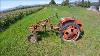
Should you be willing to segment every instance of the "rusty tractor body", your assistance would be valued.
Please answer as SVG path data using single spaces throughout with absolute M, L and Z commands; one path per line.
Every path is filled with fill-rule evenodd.
M 76 20 L 75 18 L 69 17 L 65 17 L 61 18 L 61 19 L 57 25 L 54 25 L 50 23 L 50 17 L 48 18 L 40 21 L 36 24 L 34 24 L 29 27 L 29 31 L 32 33 L 34 33 L 31 35 L 32 36 L 28 38 L 31 39 L 37 39 L 37 38 L 31 38 L 34 37 L 34 34 L 35 33 L 38 31 L 43 31 L 40 29 L 45 29 L 46 32 L 46 28 L 48 25 L 51 29 L 52 30 L 59 33 L 61 38 L 61 40 L 65 41 L 68 40 L 77 40 L 79 38 L 80 34 L 83 30 L 83 26 L 80 20 Z M 32 42 L 31 40 L 30 42 Z M 35 36 L 36 37 L 36 34 Z M 37 40 L 35 40 L 35 41 L 36 41 Z

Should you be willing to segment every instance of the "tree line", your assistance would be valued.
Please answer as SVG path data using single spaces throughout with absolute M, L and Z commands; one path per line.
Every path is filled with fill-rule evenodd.
M 75 2 L 75 6 L 88 7 L 92 6 L 91 5 L 91 2 L 89 0 L 87 1 L 81 0 L 83 1 L 79 1 Z M 69 0 L 63 0 L 61 4 L 59 5 L 64 6 L 69 6 L 70 4 Z M 50 5 L 57 5 L 55 1 L 53 0 L 51 0 L 49 4 Z

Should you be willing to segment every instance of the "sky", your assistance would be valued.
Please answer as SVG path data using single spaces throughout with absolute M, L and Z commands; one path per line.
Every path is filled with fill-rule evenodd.
M 20 5 L 24 5 L 22 6 L 28 5 L 32 5 L 43 4 L 47 4 L 51 1 L 49 0 L 0 0 L 0 11 L 5 10 L 11 8 L 16 7 Z M 60 4 L 63 0 L 55 0 L 56 2 L 56 3 Z M 92 2 L 97 2 L 99 0 L 89 0 Z M 79 1 L 77 0 L 70 0 L 70 2 Z

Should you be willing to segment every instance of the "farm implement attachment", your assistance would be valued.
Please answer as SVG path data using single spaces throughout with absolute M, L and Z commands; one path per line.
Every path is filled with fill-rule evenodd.
M 35 24 L 34 24 L 30 26 L 29 27 L 29 32 L 32 34 L 28 36 L 28 41 L 32 42 L 33 43 L 37 42 L 38 40 L 38 36 L 37 32 L 44 31 L 45 32 L 47 27 L 51 29 L 49 30 L 52 31 L 58 32 L 62 41 L 72 40 L 76 41 L 80 36 L 83 31 L 83 26 L 80 20 L 76 20 L 75 18 L 69 17 L 64 17 L 60 19 L 58 24 L 57 25 L 53 25 L 51 22 L 51 19 L 56 16 L 53 16 L 49 17 L 46 19 L 41 20 Z M 58 18 L 57 14 L 56 17 Z M 44 30 L 43 31 L 43 29 L 44 29 Z

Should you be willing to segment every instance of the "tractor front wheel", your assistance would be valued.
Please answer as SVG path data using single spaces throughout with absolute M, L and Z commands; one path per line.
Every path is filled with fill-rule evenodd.
M 28 41 L 32 43 L 36 43 L 37 41 L 37 34 L 33 34 L 33 33 L 28 36 Z

